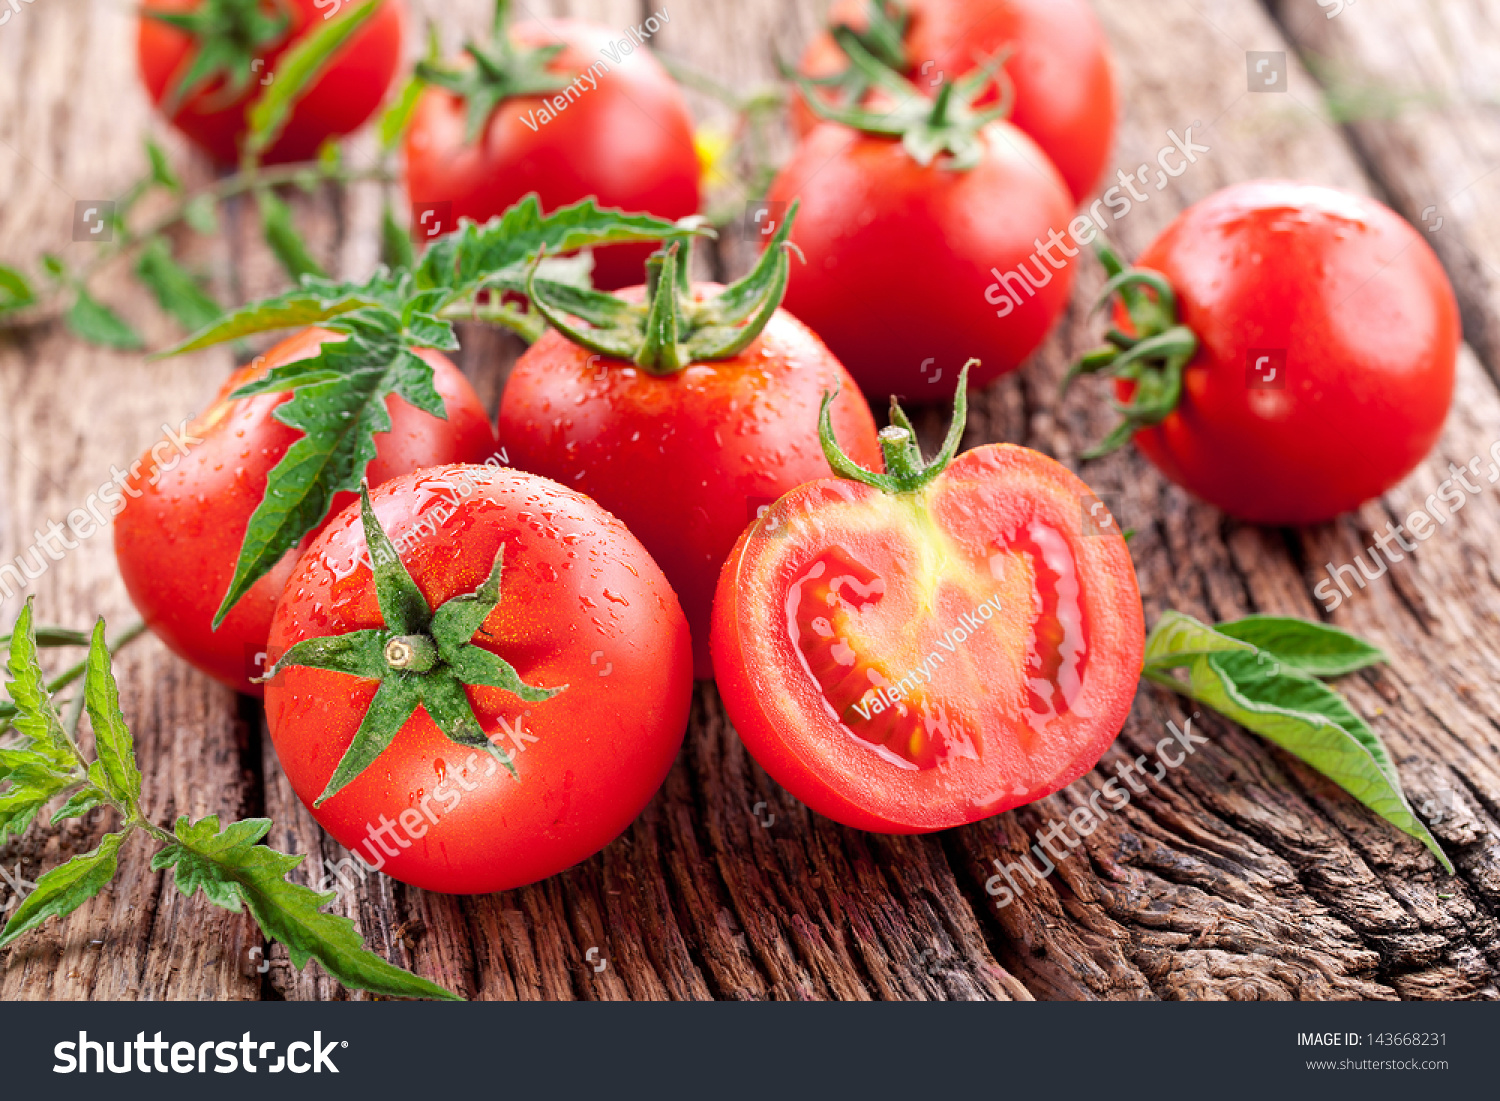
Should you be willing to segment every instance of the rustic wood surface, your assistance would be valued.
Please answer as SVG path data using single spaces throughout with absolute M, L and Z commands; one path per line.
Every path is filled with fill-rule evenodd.
M 1488 550 L 1500 540 L 1500 505 L 1487 489 L 1417 552 L 1330 617 L 1381 644 L 1394 659 L 1341 685 L 1390 745 L 1414 804 L 1447 808 L 1433 828 L 1460 870 L 1449 879 L 1428 854 L 1287 755 L 1206 713 L 1193 726 L 1212 742 L 1095 832 L 1055 876 L 997 913 L 983 883 L 1127 758 L 1152 754 L 1168 723 L 1189 717 L 1180 700 L 1148 686 L 1100 770 L 1052 798 L 972 827 L 923 838 L 882 837 L 837 827 L 792 801 L 745 755 L 711 685 L 699 685 L 685 747 L 663 790 L 624 837 L 576 869 L 532 887 L 489 897 L 445 898 L 377 877 L 335 902 L 387 956 L 473 998 L 1218 999 L 1496 997 L 1500 953 L 1500 732 L 1500 593 Z M 1500 440 L 1500 129 L 1500 7 L 1482 0 L 1384 0 L 1335 9 L 1329 0 L 1095 0 L 1115 50 L 1125 112 L 1113 164 L 1131 172 L 1189 126 L 1210 152 L 1112 228 L 1127 254 L 1139 251 L 1187 205 L 1231 181 L 1291 175 L 1374 192 L 1425 229 L 1454 276 L 1473 349 L 1462 352 L 1458 399 L 1439 448 L 1403 486 L 1340 522 L 1300 531 L 1245 527 L 1188 498 L 1129 451 L 1081 469 L 1137 536 L 1132 541 L 1150 623 L 1168 606 L 1211 619 L 1257 611 L 1319 617 L 1311 591 L 1327 562 L 1346 562 L 1462 464 Z M 90 245 L 69 242 L 74 200 L 113 196 L 144 167 L 138 133 L 154 131 L 201 182 L 209 172 L 152 116 L 134 75 L 132 11 L 118 0 L 36 0 L 0 29 L 0 258 L 29 260 L 50 249 L 80 262 Z M 52 325 L 0 337 L 0 561 L 18 554 L 170 425 L 202 407 L 232 364 L 223 350 L 159 363 L 85 347 Z M 350 997 L 315 966 L 299 974 L 249 920 L 185 900 L 131 847 L 115 885 L 90 904 L 0 953 L 0 999 L 293 999 Z M 260 711 L 145 639 L 119 659 L 123 701 L 145 768 L 146 802 L 164 822 L 180 813 L 272 816 L 271 844 L 303 854 L 309 883 L 344 855 L 297 802 L 265 738 Z M 1086 314 L 1103 276 L 1092 260 L 1081 267 L 1072 307 L 1033 363 L 975 400 L 966 445 L 1002 439 L 1037 447 L 1071 465 L 1110 417 L 1087 385 L 1059 405 L 1056 386 L 1069 359 L 1098 338 Z M 790 57 L 816 28 L 823 4 L 784 0 L 669 0 L 671 20 L 654 45 L 740 89 L 772 78 L 775 48 Z M 55 562 L 32 584 L 42 621 L 84 626 L 99 612 L 120 626 L 133 618 L 103 532 Z M 297 213 L 322 259 L 352 278 L 374 265 L 377 192 L 299 199 Z M 227 301 L 275 290 L 280 279 L 244 215 L 198 255 Z M 0 865 L 31 877 L 94 844 L 110 822 L 95 816 L 0 846 Z M 507 335 L 466 329 L 462 362 L 493 409 L 519 345 Z M 623 0 L 524 1 L 521 14 L 581 16 L 623 27 L 662 5 Z M 160 346 L 172 335 L 143 292 L 116 274 L 99 288 Z M 439 19 L 448 48 L 485 21 L 485 0 L 425 0 L 412 8 Z M 1248 93 L 1245 51 L 1289 51 L 1288 92 Z M 727 237 L 708 266 L 722 276 L 744 270 L 745 246 Z M 942 426 L 934 412 L 918 422 L 930 443 Z M 6 623 L 19 608 L 20 593 L 0 605 Z

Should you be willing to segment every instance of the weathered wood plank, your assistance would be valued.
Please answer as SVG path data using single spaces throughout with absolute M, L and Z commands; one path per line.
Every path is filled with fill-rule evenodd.
M 1466 337 L 1493 374 L 1500 378 L 1500 212 L 1500 133 L 1497 129 L 1496 57 L 1500 55 L 1500 22 L 1492 6 L 1479 0 L 1396 0 L 1374 4 L 1316 4 L 1314 0 L 1274 0 L 1269 4 L 1291 41 L 1326 84 L 1347 118 L 1346 133 L 1394 206 L 1422 229 L 1452 275 L 1463 311 Z
M 1232 725 L 1203 715 L 1193 726 L 1210 740 L 1096 831 L 1046 880 L 998 912 L 984 884 L 1127 759 L 1154 755 L 1169 719 L 1181 725 L 1191 712 L 1159 690 L 1144 687 L 1121 740 L 1090 778 L 1030 808 L 939 837 L 885 838 L 836 827 L 792 801 L 746 755 L 710 686 L 699 686 L 686 745 L 663 790 L 622 839 L 582 866 L 538 886 L 478 899 L 435 896 L 377 877 L 340 894 L 334 908 L 355 918 L 375 949 L 475 998 L 1291 998 L 1494 997 L 1500 879 L 1495 843 L 1500 598 L 1488 554 L 1500 529 L 1500 509 L 1483 493 L 1415 555 L 1348 601 L 1331 618 L 1385 645 L 1394 660 L 1343 685 L 1391 745 L 1414 799 L 1452 806 L 1435 828 L 1462 871 L 1449 881 L 1416 843 L 1393 833 L 1299 763 Z M 1281 31 L 1252 0 L 1099 0 L 1098 9 L 1116 49 L 1127 112 L 1115 163 L 1131 172 L 1190 124 L 1210 153 L 1112 228 L 1126 253 L 1136 253 L 1188 203 L 1229 182 L 1257 175 L 1298 175 L 1359 189 L 1371 185 L 1308 75 L 1294 66 L 1285 97 L 1246 92 L 1244 51 L 1286 49 Z M 1132 543 L 1151 619 L 1169 605 L 1212 619 L 1263 610 L 1315 617 L 1322 562 L 1348 562 L 1388 520 L 1406 516 L 1448 472 L 1500 439 L 1500 394 L 1466 352 L 1455 413 L 1436 454 L 1403 486 L 1353 517 L 1301 533 L 1246 528 L 1189 499 L 1130 452 L 1082 469 L 1138 534 Z M 1 34 L 0 87 L 0 231 L 9 258 L 63 246 L 71 202 L 52 181 L 110 191 L 141 163 L 132 136 L 148 113 L 117 42 L 129 13 L 69 0 L 50 0 Z M 0 555 L 15 554 L 157 433 L 206 401 L 229 362 L 222 354 L 162 365 L 85 349 L 51 328 L 0 345 Z M 0 997 L 348 997 L 315 968 L 298 975 L 277 946 L 262 977 L 249 957 L 260 937 L 249 921 L 181 900 L 137 859 L 114 892 L 0 957 Z M 282 777 L 255 706 L 242 706 L 149 641 L 121 660 L 122 684 L 157 814 L 266 813 L 277 821 L 270 843 L 310 855 L 303 871 L 314 884 L 346 853 L 320 832 Z M 967 443 L 1003 438 L 1037 447 L 1071 464 L 1110 418 L 1087 386 L 1060 407 L 1054 395 L 1067 361 L 1096 337 L 1085 310 L 1103 279 L 1093 263 L 1082 268 L 1072 310 L 1033 364 L 976 400 Z M 792 57 L 816 25 L 816 7 L 787 0 L 697 0 L 674 9 L 661 48 L 739 88 L 775 72 L 769 45 Z M 44 618 L 81 623 L 99 609 L 121 624 L 129 613 L 102 536 L 67 556 L 36 583 Z M 375 190 L 296 202 L 321 256 L 347 275 L 363 275 L 374 259 Z M 236 300 L 281 285 L 248 220 L 230 226 L 218 263 Z M 492 409 L 518 347 L 509 338 L 467 328 L 462 362 Z M 30 873 L 95 844 L 106 823 L 95 821 L 0 849 Z M 634 24 L 650 5 L 604 0 L 519 6 L 521 13 Z M 487 2 L 427 3 L 450 48 L 487 21 Z M 1380 70 L 1383 45 L 1353 36 L 1363 4 L 1329 23 L 1340 49 Z M 1370 154 L 1377 141 L 1355 127 L 1359 150 L 1391 193 L 1398 167 Z M 723 275 L 744 270 L 749 250 L 731 236 L 716 253 Z M 1462 46 L 1471 73 L 1500 52 L 1475 33 Z M 1485 225 L 1456 215 L 1450 231 L 1480 252 Z M 122 280 L 104 288 L 136 317 L 152 313 Z M 942 426 L 935 412 L 919 422 L 930 444 Z M 1418 220 L 1419 186 L 1402 207 Z
M 75 199 L 111 198 L 146 165 L 138 136 L 150 117 L 135 77 L 133 54 L 119 47 L 132 38 L 130 10 L 109 3 L 58 0 L 22 10 L 0 33 L 0 232 L 8 260 L 53 251 L 75 266 L 86 261 L 94 245 L 71 240 Z M 0 339 L 0 563 L 31 551 L 36 531 L 65 518 L 158 436 L 164 423 L 175 426 L 217 388 L 218 379 L 203 361 L 145 364 L 139 356 L 90 349 L 51 325 Z M 261 941 L 248 917 L 208 911 L 150 871 L 145 846 L 128 846 L 116 885 L 65 921 L 51 923 L 0 955 L 0 998 L 255 998 L 262 985 L 249 951 Z M 145 800 L 163 822 L 178 814 L 244 813 L 247 790 L 245 735 L 233 694 L 194 674 L 152 640 L 142 640 L 119 663 L 123 708 L 132 723 L 145 774 Z M 36 595 L 38 620 L 86 627 L 101 612 L 117 630 L 136 618 L 117 576 L 108 529 L 69 549 L 26 589 L 0 601 L 0 618 L 9 625 L 26 595 Z M 113 812 L 98 812 L 57 832 L 36 826 L 25 839 L 0 848 L 0 863 L 19 866 L 28 879 L 93 846 L 113 823 Z M 100 296 L 133 318 L 156 317 L 146 294 L 113 271 L 99 284 Z M 147 338 L 160 343 L 169 335 L 163 323 L 146 324 Z

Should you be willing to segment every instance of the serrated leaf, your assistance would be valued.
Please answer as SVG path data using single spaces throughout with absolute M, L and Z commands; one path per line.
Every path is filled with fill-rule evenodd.
M 104 791 L 92 783 L 76 791 L 51 817 L 50 823 L 54 825 L 71 818 L 81 818 L 97 807 L 109 805 L 109 801 Z
M 601 208 L 591 197 L 543 216 L 538 197 L 533 192 L 483 227 L 465 222 L 460 229 L 433 242 L 424 255 L 417 277 L 419 287 L 445 287 L 464 295 L 481 285 L 523 292 L 529 260 L 544 249 L 550 255 L 608 243 L 658 240 L 684 234 L 685 230 L 674 223 L 654 216 Z
M 37 647 L 33 625 L 33 600 L 28 596 L 15 624 L 8 646 L 7 666 L 11 679 L 5 686 L 18 711 L 11 723 L 29 742 L 32 750 L 43 755 L 58 768 L 72 768 L 75 762 L 71 746 L 60 717 L 48 691 L 37 656 Z
M 265 496 L 249 520 L 232 581 L 214 621 L 216 626 L 246 591 L 326 516 L 335 494 L 359 489 L 366 468 L 376 455 L 375 435 L 391 431 L 392 424 L 385 400 L 394 394 L 439 419 L 446 419 L 446 410 L 434 387 L 432 367 L 405 347 L 402 336 L 374 336 L 369 326 L 363 333 L 323 344 L 317 356 L 275 368 L 260 380 L 236 391 L 235 397 L 292 389 L 294 397 L 275 408 L 275 418 L 302 433 L 270 473 Z
M 1256 615 L 1218 624 L 1216 628 L 1220 633 L 1250 644 L 1271 655 L 1284 665 L 1318 677 L 1338 677 L 1389 660 L 1380 648 L 1332 625 L 1287 617 Z
M 348 987 L 391 997 L 463 1000 L 448 990 L 403 970 L 365 949 L 358 930 L 349 918 L 321 912 L 336 896 L 289 882 L 286 877 L 304 858 L 285 855 L 255 843 L 270 829 L 271 821 L 262 819 L 233 824 L 220 833 L 216 815 L 191 825 L 186 817 L 179 818 L 174 831 L 179 843 L 159 851 L 151 862 L 155 870 L 174 869 L 178 890 L 189 896 L 201 889 L 213 903 L 235 912 L 246 906 L 265 934 L 285 944 L 295 967 L 302 969 L 310 958 L 316 959 L 331 976 Z
M 322 25 L 299 40 L 277 60 L 275 81 L 268 85 L 248 111 L 249 130 L 246 139 L 246 150 L 257 156 L 273 145 L 283 130 L 297 101 L 313 84 L 334 56 L 371 17 L 385 0 L 367 0 L 346 15 L 323 21 Z
M 0 313 L 18 310 L 36 302 L 36 295 L 30 283 L 19 270 L 5 265 L 0 265 Z
M 145 145 L 151 172 L 151 179 L 157 184 L 174 193 L 181 193 L 182 184 L 172 167 L 166 153 L 155 140 L 148 136 L 145 140 Z
M 254 334 L 323 323 L 360 309 L 384 306 L 398 310 L 411 290 L 410 276 L 404 273 L 396 278 L 382 271 L 364 283 L 341 283 L 314 277 L 305 278 L 297 289 L 261 301 L 228 313 L 211 326 L 191 336 L 184 342 L 159 354 L 169 356 L 185 353 Z
M 106 640 L 104 620 L 100 619 L 96 624 L 88 657 L 85 679 L 85 702 L 95 738 L 95 753 L 104 775 L 106 789 L 116 800 L 133 807 L 141 795 L 142 777 L 136 761 L 132 736 L 119 706 L 118 686 L 111 668 L 111 653 Z
M 58 772 L 55 757 L 44 749 L 40 752 L 35 748 L 23 741 L 21 745 L 14 745 L 0 749 L 0 781 L 6 781 L 13 773 L 24 777 L 33 774 Z
M 16 770 L 7 778 L 9 786 L 0 795 L 0 844 L 9 836 L 21 837 L 44 805 L 77 782 L 77 777 L 51 771 Z
M 195 278 L 176 262 L 165 239 L 158 236 L 151 239 L 140 253 L 135 268 L 136 275 L 151 291 L 161 307 L 191 332 L 210 325 L 222 315 L 222 308 L 203 288 Z
M 258 189 L 255 194 L 265 240 L 285 271 L 296 282 L 306 275 L 323 277 L 325 273 L 309 252 L 302 237 L 296 228 L 290 210 L 284 202 L 268 189 Z
M 94 851 L 77 856 L 42 876 L 0 933 L 0 947 L 4 947 L 28 931 L 40 925 L 49 918 L 65 916 L 99 893 L 113 878 L 117 869 L 119 848 L 124 838 L 123 834 L 107 834 Z
M 194 231 L 206 236 L 214 235 L 218 232 L 219 224 L 217 212 L 217 204 L 213 195 L 208 193 L 204 193 L 195 197 L 186 204 L 183 211 L 184 220 Z
M 140 350 L 145 343 L 138 333 L 115 312 L 92 297 L 82 286 L 76 288 L 74 302 L 65 315 L 66 325 L 75 335 L 91 343 L 126 351 Z

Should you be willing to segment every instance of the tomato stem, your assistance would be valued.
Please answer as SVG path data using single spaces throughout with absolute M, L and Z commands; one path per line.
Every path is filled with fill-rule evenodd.
M 384 658 L 392 670 L 420 673 L 428 672 L 437 664 L 439 656 L 438 648 L 433 640 L 425 635 L 416 634 L 392 637 L 385 645 Z
M 525 703 L 542 703 L 567 687 L 543 688 L 525 683 L 509 661 L 472 642 L 500 601 L 504 545 L 497 551 L 488 577 L 472 593 L 459 594 L 433 610 L 409 573 L 375 514 L 367 485 L 361 486 L 361 516 L 382 626 L 330 636 L 305 638 L 292 645 L 275 663 L 264 680 L 273 681 L 287 667 L 318 669 L 380 682 L 356 733 L 314 806 L 321 806 L 369 768 L 419 707 L 452 743 L 488 752 L 519 780 L 513 761 L 489 739 L 465 690 L 465 685 L 506 690 Z
M 905 149 L 919 165 L 930 165 L 941 152 L 950 155 L 946 167 L 962 172 L 977 166 L 983 154 L 983 127 L 1009 115 L 1014 101 L 1014 86 L 1003 69 L 1011 51 L 1002 49 L 985 64 L 956 81 L 943 81 L 935 100 L 878 55 L 849 26 L 839 25 L 831 29 L 835 40 L 849 58 L 851 71 L 859 75 L 852 80 L 843 74 L 832 83 L 859 94 L 832 102 L 819 92 L 830 82 L 819 83 L 783 65 L 784 75 L 797 85 L 809 107 L 819 116 L 868 133 L 900 138 Z M 894 100 L 894 106 L 880 112 L 863 105 L 866 93 L 878 90 Z M 999 104 L 981 111 L 974 106 L 994 83 L 1000 86 Z
M 496 0 L 489 43 L 467 41 L 463 51 L 472 58 L 472 66 L 456 66 L 429 59 L 418 62 L 415 72 L 418 78 L 448 91 L 467 103 L 465 142 L 476 144 L 498 106 L 508 98 L 560 91 L 573 83 L 577 75 L 553 71 L 552 65 L 566 48 L 562 43 L 523 48 L 513 41 L 508 30 L 510 13 L 508 0 Z
M 1160 273 L 1146 268 L 1127 268 L 1109 248 L 1099 245 L 1098 257 L 1110 276 L 1094 309 L 1101 309 L 1118 297 L 1133 330 L 1130 334 L 1113 325 L 1106 334 L 1107 345 L 1086 353 L 1070 367 L 1062 382 L 1061 393 L 1065 394 L 1075 379 L 1083 374 L 1105 374 L 1134 384 L 1130 402 L 1113 404 L 1122 419 L 1101 442 L 1081 454 L 1086 461 L 1104 456 L 1124 445 L 1137 431 L 1160 423 L 1176 408 L 1181 400 L 1184 370 L 1196 355 L 1200 341 L 1192 330 L 1179 322 L 1177 297 L 1169 281 Z
M 970 367 L 979 365 L 978 359 L 971 359 L 961 368 L 954 405 L 954 414 L 943 446 L 930 462 L 924 462 L 912 423 L 893 396 L 890 411 L 891 424 L 879 432 L 886 468 L 885 473 L 871 471 L 858 465 L 839 446 L 834 433 L 831 416 L 831 406 L 839 391 L 825 392 L 819 417 L 819 438 L 827 461 L 836 475 L 894 494 L 915 492 L 940 475 L 958 452 L 967 418 L 967 378 Z
M 629 302 L 610 294 L 541 281 L 536 276 L 542 257 L 539 253 L 527 277 L 527 295 L 537 312 L 564 336 L 598 355 L 631 363 L 654 375 L 671 375 L 693 364 L 728 359 L 746 349 L 759 335 L 779 307 L 789 282 L 791 244 L 788 238 L 798 207 L 794 200 L 752 272 L 712 297 L 695 296 L 688 274 L 690 261 L 685 241 L 675 240 L 652 254 L 646 265 L 644 302 Z

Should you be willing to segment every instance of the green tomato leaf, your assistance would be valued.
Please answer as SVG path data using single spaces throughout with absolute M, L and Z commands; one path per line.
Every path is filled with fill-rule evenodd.
M 1145 667 L 1164 669 L 1189 665 L 1197 656 L 1224 651 L 1255 652 L 1255 645 L 1223 635 L 1194 618 L 1174 610 L 1166 610 L 1146 640 L 1144 660 Z
M 1389 659 L 1380 648 L 1334 626 L 1287 617 L 1254 615 L 1217 625 L 1217 632 L 1250 644 L 1271 655 L 1282 664 L 1317 677 L 1338 677 Z
M 284 269 L 295 283 L 305 275 L 324 276 L 322 268 L 311 255 L 302 237 L 296 228 L 289 207 L 270 190 L 263 188 L 254 192 L 262 223 L 265 240 Z
M 427 85 L 420 77 L 411 76 L 404 83 L 400 92 L 381 115 L 377 123 L 377 132 L 381 148 L 386 153 L 393 152 L 407 130 L 416 107 Z
M 207 293 L 196 279 L 176 262 L 165 239 L 158 236 L 151 239 L 138 257 L 135 268 L 136 275 L 152 292 L 162 309 L 192 332 L 214 323 L 223 312 L 218 303 Z
M 418 286 L 448 288 L 462 298 L 481 286 L 524 292 L 529 261 L 543 250 L 549 255 L 607 243 L 660 240 L 699 231 L 653 216 L 600 208 L 592 197 L 543 215 L 537 195 L 529 194 L 498 217 L 481 226 L 466 222 L 457 230 L 433 242 L 424 255 L 417 277 Z
M 161 357 L 177 355 L 259 333 L 321 324 L 360 309 L 384 307 L 398 312 L 411 291 L 411 277 L 406 272 L 394 277 L 382 270 L 365 283 L 341 283 L 322 278 L 306 277 L 295 290 L 257 302 L 229 313 L 180 344 L 160 353 Z
M 274 80 L 264 90 L 248 111 L 249 129 L 246 139 L 246 150 L 257 157 L 271 147 L 281 134 L 297 101 L 313 84 L 335 55 L 374 14 L 385 0 L 366 0 L 347 14 L 325 20 L 321 26 L 298 41 L 277 60 Z
M 72 772 L 77 764 L 62 722 L 47 688 L 37 655 L 37 646 L 33 623 L 33 598 L 28 597 L 15 624 L 8 646 L 7 667 L 11 678 L 5 689 L 17 708 L 11 724 L 27 741 L 27 747 L 45 758 L 53 770 Z
M 10 836 L 21 837 L 44 806 L 56 796 L 77 782 L 77 777 L 50 771 L 18 769 L 8 776 L 9 785 L 5 791 L 0 793 L 0 844 Z
M 135 351 L 144 347 L 144 342 L 138 333 L 115 312 L 92 297 L 82 286 L 77 286 L 75 301 L 65 315 L 66 324 L 75 335 L 88 342 L 125 351 Z
M 326 516 L 336 493 L 359 490 L 366 468 L 376 455 L 375 435 L 391 431 L 392 424 L 386 402 L 392 394 L 440 419 L 447 419 L 444 404 L 433 383 L 433 368 L 409 349 L 399 320 L 382 311 L 370 310 L 339 319 L 332 327 L 357 329 L 344 340 L 324 342 L 317 356 L 277 367 L 263 378 L 234 392 L 237 398 L 292 389 L 294 397 L 276 408 L 274 415 L 281 423 L 304 432 L 270 473 L 265 496 L 249 520 L 233 579 L 213 623 L 216 627 L 246 591 Z
M 62 917 L 72 912 L 95 895 L 113 879 L 117 869 L 119 849 L 125 834 L 107 834 L 94 851 L 77 856 L 42 876 L 0 933 L 0 948 L 54 916 Z
M 366 949 L 353 921 L 321 910 L 337 896 L 288 882 L 286 875 L 300 864 L 304 857 L 284 855 L 257 843 L 270 830 L 270 820 L 258 819 L 232 824 L 221 832 L 216 815 L 192 825 L 186 817 L 179 818 L 174 832 L 179 842 L 156 853 L 151 864 L 154 870 L 174 869 L 177 888 L 188 897 L 200 889 L 215 904 L 237 913 L 245 905 L 266 935 L 286 944 L 294 966 L 302 970 L 310 958 L 316 958 L 326 971 L 345 986 L 391 997 L 461 1000 L 455 993 L 394 966 Z
M 54 825 L 71 818 L 81 818 L 97 807 L 109 804 L 108 795 L 98 786 L 91 783 L 76 791 L 51 818 L 50 823 Z
M 32 304 L 36 301 L 36 295 L 30 283 L 21 272 L 14 268 L 0 264 L 0 314 L 20 309 Z
M 1422 841 L 1451 875 L 1454 867 L 1424 823 L 1417 817 L 1406 799 L 1396 767 L 1382 741 L 1335 690 L 1314 677 L 1245 642 L 1227 636 L 1182 613 L 1167 612 L 1148 639 L 1144 677 L 1193 698 L 1288 751 L 1402 831 Z M 1167 670 L 1184 665 L 1189 673 L 1186 684 Z
M 97 763 L 103 774 L 103 787 L 118 801 L 132 808 L 138 802 L 142 788 L 142 777 L 136 760 L 132 736 L 119 706 L 118 686 L 111 668 L 111 654 L 105 635 L 105 625 L 102 617 L 96 624 L 88 657 L 85 679 L 85 702 L 94 734 Z
M 182 183 L 173 169 L 165 152 L 155 140 L 148 136 L 145 140 L 145 146 L 150 166 L 151 178 L 154 183 L 174 193 L 182 193 Z
M 206 236 L 217 234 L 219 226 L 215 197 L 207 192 L 196 196 L 185 205 L 183 213 L 184 220 L 195 231 Z

